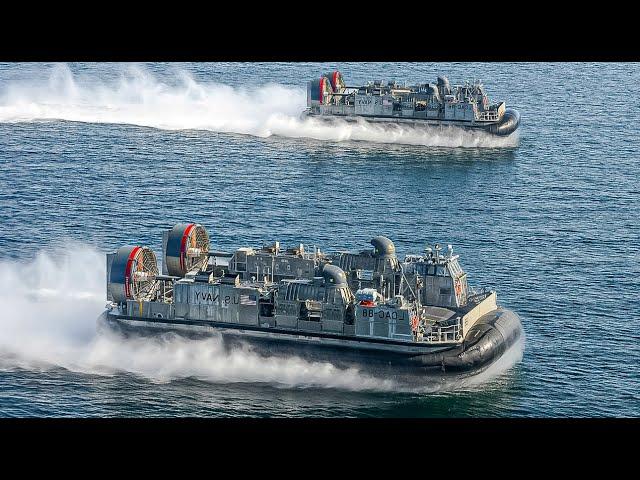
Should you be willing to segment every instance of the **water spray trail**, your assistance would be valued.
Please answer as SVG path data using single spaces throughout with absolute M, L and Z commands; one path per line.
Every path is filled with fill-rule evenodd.
M 337 121 L 332 125 L 313 119 L 300 120 L 300 114 L 306 106 L 306 89 L 272 84 L 255 89 L 235 88 L 221 84 L 195 81 L 187 72 L 179 72 L 176 76 L 177 84 L 164 83 L 147 71 L 138 67 L 124 67 L 118 81 L 107 84 L 95 78 L 86 78 L 74 75 L 65 64 L 53 67 L 47 81 L 15 81 L 7 83 L 0 92 L 0 122 L 28 122 L 40 120 L 62 120 L 93 123 L 127 124 L 170 130 L 184 130 L 188 129 L 253 135 L 258 137 L 279 136 L 294 138 L 307 138 L 337 142 L 351 140 L 368 142 L 453 147 L 515 147 L 519 141 L 517 135 L 497 137 L 481 132 L 470 132 L 455 128 L 441 130 L 429 127 L 381 126 L 362 122 L 352 123 Z

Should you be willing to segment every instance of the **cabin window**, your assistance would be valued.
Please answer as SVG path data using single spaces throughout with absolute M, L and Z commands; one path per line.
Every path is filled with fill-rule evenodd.
M 440 295 L 451 295 L 451 288 L 449 287 L 443 288 L 441 287 L 439 291 L 440 291 Z

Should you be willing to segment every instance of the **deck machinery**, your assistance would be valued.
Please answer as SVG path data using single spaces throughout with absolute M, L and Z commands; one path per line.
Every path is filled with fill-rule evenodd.
M 359 364 L 376 369 L 401 369 L 418 373 L 433 369 L 470 370 L 488 366 L 520 337 L 521 327 L 517 314 L 497 306 L 495 291 L 471 289 L 451 245 L 444 251 L 438 244 L 419 255 L 408 255 L 401 261 L 397 256 L 393 242 L 382 235 L 371 239 L 372 248 L 356 252 L 323 252 L 317 247 L 307 250 L 303 244 L 281 250 L 279 242 L 258 248 L 243 247 L 231 252 L 212 252 L 207 231 L 201 224 L 186 223 L 177 225 L 165 232 L 163 240 L 163 268 L 160 274 L 154 252 L 146 246 L 127 246 L 107 255 L 107 309 L 100 318 L 100 322 L 127 332 L 135 331 L 168 330 L 204 335 L 220 334 L 225 340 L 249 342 L 261 351 L 295 354 L 345 365 Z

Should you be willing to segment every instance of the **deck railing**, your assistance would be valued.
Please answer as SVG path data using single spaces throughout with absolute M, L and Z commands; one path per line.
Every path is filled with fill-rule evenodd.
M 478 112 L 477 116 L 477 120 L 484 121 L 497 121 L 499 120 L 499 116 L 498 112 L 494 111 L 487 111 L 483 112 Z
M 430 333 L 423 337 L 423 341 L 429 343 L 445 343 L 458 341 L 461 336 L 461 331 L 462 327 L 459 318 L 455 324 L 447 326 L 432 326 Z

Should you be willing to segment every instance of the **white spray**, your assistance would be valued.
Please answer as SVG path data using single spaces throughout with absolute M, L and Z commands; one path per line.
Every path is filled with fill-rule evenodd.
M 273 135 L 296 138 L 309 138 L 336 142 L 352 140 L 369 142 L 451 147 L 515 147 L 519 141 L 516 134 L 506 137 L 497 137 L 481 132 L 472 132 L 454 128 L 442 130 L 426 127 L 382 126 L 362 122 L 352 123 L 338 121 L 331 125 L 314 119 L 300 120 L 300 114 L 306 106 L 306 89 L 272 84 L 253 89 L 235 88 L 222 84 L 195 81 L 187 72 L 177 72 L 175 84 L 164 83 L 144 69 L 134 66 L 124 67 L 117 81 L 107 84 L 96 78 L 75 76 L 66 64 L 55 65 L 46 81 L 9 81 L 0 92 L 0 122 L 29 122 L 39 120 L 62 120 L 93 123 L 127 124 L 171 130 L 184 130 L 189 129 L 244 134 L 265 137 Z

